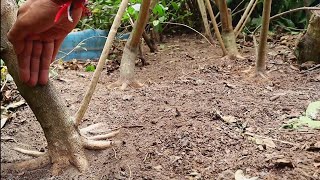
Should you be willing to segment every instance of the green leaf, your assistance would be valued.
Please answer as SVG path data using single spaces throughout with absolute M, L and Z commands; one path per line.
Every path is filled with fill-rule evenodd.
M 178 5 L 179 4 L 175 2 L 171 2 L 172 7 L 177 11 L 178 9 L 179 11 L 180 4 Z
M 319 116 L 320 118 L 320 101 L 315 101 L 317 102 L 313 102 L 308 105 L 306 112 L 306 116 L 314 120 L 319 120 L 320 122 Z
M 289 129 L 298 129 L 302 127 L 306 126 L 313 129 L 320 129 L 320 101 L 316 101 L 309 104 L 306 111 L 306 116 L 300 116 L 299 118 L 295 118 L 288 121 L 282 128 Z
M 313 120 L 308 117 L 304 116 L 300 116 L 302 117 L 292 119 L 286 123 L 286 124 L 282 126 L 282 128 L 287 129 L 298 129 L 306 126 L 313 129 L 320 129 L 320 121 Z
M 94 72 L 95 70 L 95 66 L 90 64 L 91 65 L 86 66 L 85 71 L 88 72 Z
M 159 25 L 160 21 L 159 20 L 155 20 L 152 22 L 154 27 Z
M 163 16 L 159 18 L 160 23 L 161 22 L 164 22 L 166 18 L 166 17 Z

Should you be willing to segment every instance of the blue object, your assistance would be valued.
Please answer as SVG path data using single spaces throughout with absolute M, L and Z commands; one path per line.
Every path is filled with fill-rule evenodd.
M 56 59 L 62 59 L 65 61 L 69 61 L 74 59 L 81 60 L 88 60 L 86 59 L 94 60 L 99 59 L 106 41 L 109 32 L 104 30 L 94 29 L 87 29 L 89 30 L 85 30 L 77 32 L 72 32 L 67 35 L 62 44 L 57 55 Z M 128 39 L 129 35 L 130 34 L 125 34 L 120 36 L 116 38 L 123 39 Z

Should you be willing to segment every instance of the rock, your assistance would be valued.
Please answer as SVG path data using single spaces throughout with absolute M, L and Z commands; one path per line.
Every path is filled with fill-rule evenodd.
M 160 171 L 161 171 L 163 167 L 160 165 L 153 167 L 155 170 Z
M 129 101 L 133 99 L 133 96 L 131 95 L 124 95 L 122 99 L 125 101 Z

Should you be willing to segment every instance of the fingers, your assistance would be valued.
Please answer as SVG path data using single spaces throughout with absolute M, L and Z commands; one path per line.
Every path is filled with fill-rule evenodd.
M 38 82 L 40 85 L 44 85 L 47 84 L 49 76 L 49 69 L 51 62 L 54 50 L 54 42 L 52 41 L 50 42 L 43 42 L 43 47 L 41 56 L 40 67 Z
M 30 62 L 33 49 L 33 41 L 28 40 L 22 43 L 26 44 L 25 45 L 25 47 L 23 50 L 19 55 L 18 53 L 18 57 L 19 75 L 20 79 L 23 83 L 27 83 L 29 81 L 30 77 Z
M 32 54 L 30 62 L 30 78 L 28 82 L 27 83 L 28 85 L 33 87 L 34 86 L 37 84 L 39 76 L 39 72 L 40 62 L 41 55 L 42 53 L 43 45 L 41 41 L 33 41 L 33 45 Z

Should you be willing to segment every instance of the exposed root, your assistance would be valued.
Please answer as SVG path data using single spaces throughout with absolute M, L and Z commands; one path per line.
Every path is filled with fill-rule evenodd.
M 115 136 L 121 131 L 118 130 L 116 131 L 114 131 L 106 134 L 93 136 L 91 137 L 87 137 L 87 139 L 92 140 L 104 140 Z
M 144 85 L 136 80 L 130 81 L 128 81 L 119 80 L 107 86 L 110 89 L 116 89 L 125 90 L 129 87 L 134 88 L 140 88 Z
M 123 142 L 119 141 L 98 141 L 94 140 L 84 139 L 83 142 L 84 148 L 91 150 L 102 150 L 110 147 L 117 144 L 121 144 Z
M 80 133 L 83 134 L 93 133 L 97 133 L 97 129 L 101 129 L 103 126 L 103 128 L 107 126 L 106 125 L 105 123 L 95 123 L 97 124 L 93 124 L 81 129 L 80 128 Z M 104 131 L 105 133 L 105 130 Z
M 255 71 L 254 77 L 259 78 L 261 78 L 267 80 L 268 79 L 267 75 L 263 72 L 257 71 Z
M 256 69 L 251 67 L 250 67 L 247 69 L 242 71 L 245 75 L 247 77 L 250 79 L 253 79 L 261 81 L 268 81 L 269 79 L 266 73 L 254 70 Z
M 2 173 L 15 172 L 19 172 L 31 170 L 42 168 L 50 163 L 50 158 L 48 154 L 47 153 L 37 158 L 20 162 L 6 163 L 2 163 L 1 166 L 1 171 Z
M 228 54 L 228 56 L 231 60 L 238 59 L 242 60 L 247 59 L 238 53 L 235 54 Z
M 88 169 L 89 165 L 88 161 L 87 161 L 86 157 L 84 157 L 78 154 L 73 154 L 71 160 L 70 160 L 73 165 L 81 172 L 83 172 Z
M 81 173 L 88 169 L 89 165 L 87 159 L 82 153 L 78 153 L 77 151 L 73 151 L 68 154 L 63 154 L 59 155 L 46 152 L 41 152 L 30 150 L 28 150 L 16 147 L 14 150 L 27 155 L 33 156 L 38 158 L 25 161 L 14 163 L 1 164 L 1 172 L 7 173 L 10 172 L 19 172 L 37 169 L 41 168 L 49 164 L 52 164 L 52 174 L 57 175 L 61 174 L 68 166 L 72 165 L 76 167 Z M 108 133 L 105 133 L 106 125 L 105 123 L 97 123 L 82 129 L 80 129 L 81 139 L 79 143 L 81 147 L 91 150 L 101 150 L 114 146 L 112 145 L 122 144 L 122 141 L 111 141 L 106 139 L 116 136 L 120 131 L 118 130 L 112 131 Z M 96 134 L 99 130 L 105 134 L 90 136 L 92 137 L 87 137 L 83 134 Z M 56 157 L 52 158 L 51 156 Z
M 46 154 L 45 152 L 41 152 L 32 150 L 28 150 L 17 147 L 16 147 L 12 149 L 14 149 L 14 150 L 20 153 L 31 156 L 36 157 L 44 156 Z

